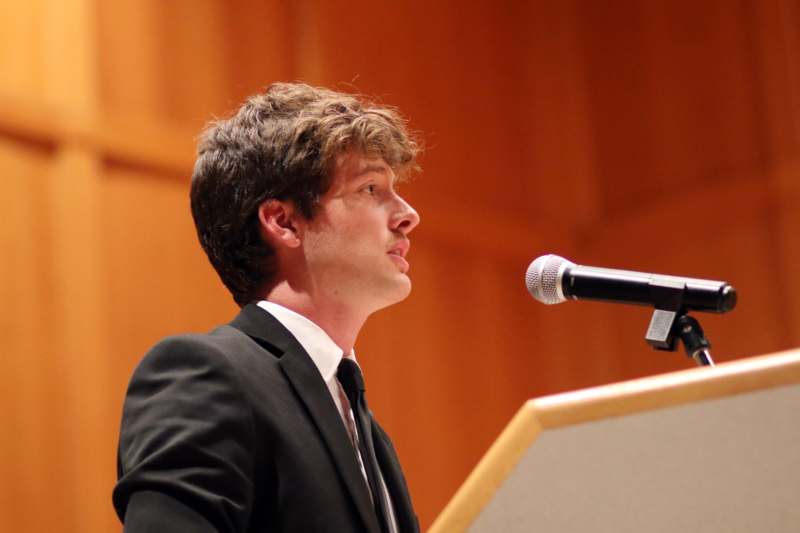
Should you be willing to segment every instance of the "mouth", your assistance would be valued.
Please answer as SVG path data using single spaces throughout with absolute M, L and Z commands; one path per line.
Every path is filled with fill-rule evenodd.
M 409 265 L 405 257 L 410 247 L 410 241 L 404 239 L 393 245 L 387 253 L 398 265 L 404 274 L 409 269 Z
M 403 239 L 394 244 L 389 250 L 388 253 L 392 255 L 396 255 L 405 258 L 406 254 L 407 254 L 410 247 L 410 241 L 407 239 Z

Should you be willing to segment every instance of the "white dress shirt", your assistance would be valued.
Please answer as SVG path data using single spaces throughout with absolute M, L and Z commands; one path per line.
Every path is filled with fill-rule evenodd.
M 357 363 L 353 351 L 345 355 L 342 350 L 323 329 L 306 317 L 287 308 L 273 302 L 262 300 L 256 304 L 274 317 L 294 336 L 309 355 L 317 368 L 326 384 L 343 422 L 351 438 L 365 483 L 367 479 L 366 471 L 359 450 L 357 442 L 358 438 L 354 416 L 346 396 L 336 376 L 341 357 L 348 357 Z M 389 521 L 391 533 L 396 533 L 398 528 L 392 501 L 381 472 L 379 472 L 381 487 L 389 504 Z

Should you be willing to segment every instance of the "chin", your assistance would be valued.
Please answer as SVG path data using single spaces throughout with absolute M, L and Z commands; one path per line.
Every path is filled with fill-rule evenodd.
M 410 295 L 411 289 L 411 285 L 410 281 L 407 281 L 405 285 L 399 293 L 398 297 L 397 302 L 404 300 Z
M 408 275 L 402 272 L 398 281 L 398 289 L 402 294 L 401 299 L 405 299 L 409 295 L 411 291 L 412 285 L 411 281 Z
M 396 304 L 406 299 L 409 295 L 411 291 L 411 283 L 409 278 L 403 274 L 401 280 L 393 282 L 390 288 L 384 288 L 384 290 L 379 292 L 384 296 L 376 309 L 381 309 Z M 378 294 L 378 290 L 376 292 L 372 294 Z

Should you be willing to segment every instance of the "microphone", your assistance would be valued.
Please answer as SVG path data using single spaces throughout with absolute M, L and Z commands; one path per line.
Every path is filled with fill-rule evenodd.
M 538 257 L 528 267 L 525 278 L 527 288 L 534 299 L 546 304 L 556 304 L 570 299 L 577 300 L 581 299 L 652 306 L 658 309 L 672 311 L 700 311 L 722 313 L 732 310 L 736 306 L 737 296 L 734 287 L 725 282 L 586 266 L 578 265 L 559 256 L 550 254 Z

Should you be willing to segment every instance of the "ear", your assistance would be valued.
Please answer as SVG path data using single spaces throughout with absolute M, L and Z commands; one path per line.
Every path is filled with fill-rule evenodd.
M 297 218 L 299 214 L 294 205 L 288 202 L 272 199 L 263 202 L 258 209 L 258 215 L 260 226 L 262 236 L 275 246 L 278 247 L 282 246 L 290 248 L 297 248 L 301 243 L 300 236 L 298 232 Z

